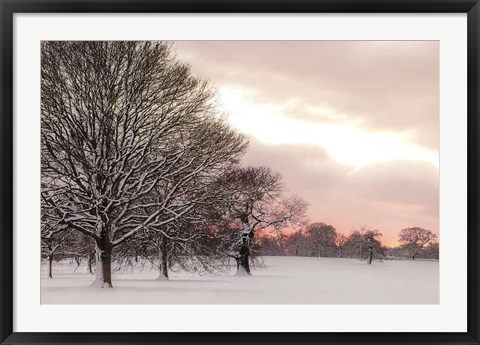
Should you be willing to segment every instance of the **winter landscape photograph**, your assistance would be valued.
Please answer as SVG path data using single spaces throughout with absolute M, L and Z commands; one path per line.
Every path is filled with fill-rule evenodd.
M 41 249 L 40 268 L 41 304 L 439 304 L 439 41 L 42 41 L 41 46 Z

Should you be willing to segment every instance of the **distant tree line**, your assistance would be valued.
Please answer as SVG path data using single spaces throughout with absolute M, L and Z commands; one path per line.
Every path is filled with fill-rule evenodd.
M 354 258 L 366 259 L 370 264 L 373 260 L 394 259 L 439 259 L 439 246 L 436 235 L 428 230 L 417 227 L 406 228 L 400 231 L 398 241 L 398 246 L 388 247 L 382 244 L 380 240 L 382 233 L 377 230 L 370 230 L 364 227 L 353 231 L 347 236 L 339 232 L 331 225 L 323 223 L 314 223 L 307 226 L 305 230 L 299 230 L 288 234 L 272 235 L 266 234 L 259 239 L 260 250 L 263 255 L 282 256 L 321 257 Z

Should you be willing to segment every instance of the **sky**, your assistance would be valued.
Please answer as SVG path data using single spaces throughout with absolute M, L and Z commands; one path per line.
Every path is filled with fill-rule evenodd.
M 217 90 L 220 105 L 231 125 L 249 137 L 250 146 L 241 164 L 255 166 L 268 166 L 281 174 L 287 189 L 286 193 L 299 196 L 309 203 L 308 216 L 310 222 L 322 222 L 333 225 L 339 232 L 347 234 L 363 226 L 382 231 L 384 244 L 395 245 L 401 229 L 413 226 L 423 227 L 438 234 L 439 174 L 439 45 L 437 41 L 181 41 L 174 44 L 177 57 L 191 66 L 194 75 L 208 80 Z

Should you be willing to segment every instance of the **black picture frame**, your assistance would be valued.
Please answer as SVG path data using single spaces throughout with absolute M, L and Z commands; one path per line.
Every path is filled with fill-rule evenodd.
M 368 344 L 479 344 L 479 254 L 480 246 L 479 239 L 480 215 L 478 207 L 480 180 L 479 160 L 480 156 L 479 87 L 480 5 L 478 0 L 283 0 L 129 0 L 113 1 L 77 0 L 71 1 L 59 0 L 16 1 L 0 0 L 1 16 L 1 72 L 0 160 L 1 164 L 0 193 L 0 260 L 0 339 L 3 344 L 136 344 L 212 344 L 217 343 L 254 344 L 293 343 Z M 437 13 L 446 12 L 467 13 L 468 41 L 468 222 L 468 268 L 467 277 L 468 299 L 467 332 L 463 333 L 265 333 L 33 333 L 13 332 L 13 197 L 13 182 L 15 178 L 13 167 L 13 20 L 14 13 L 118 13 L 125 12 L 134 13 L 151 12 L 174 13 L 256 13 L 343 13 Z

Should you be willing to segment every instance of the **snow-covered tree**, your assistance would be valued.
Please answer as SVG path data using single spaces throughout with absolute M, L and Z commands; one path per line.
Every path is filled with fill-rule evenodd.
M 309 239 L 310 248 L 311 252 L 311 256 L 325 257 L 326 256 L 335 256 L 336 252 L 336 243 L 335 243 L 337 235 L 336 229 L 331 225 L 326 224 L 321 222 L 319 223 L 314 223 L 309 225 L 307 229 L 307 235 Z
M 344 244 L 344 254 L 346 257 L 353 258 L 361 258 L 362 256 L 362 252 L 364 248 L 362 235 L 360 231 L 354 230 L 348 235 L 347 239 Z
M 243 137 L 232 130 L 219 118 L 211 92 L 206 82 L 193 77 L 188 66 L 177 61 L 171 53 L 171 45 L 163 42 L 108 42 L 65 41 L 61 42 L 43 42 L 41 47 L 41 106 L 42 198 L 53 210 L 59 224 L 93 238 L 96 244 L 96 273 L 95 286 L 112 287 L 111 273 L 112 251 L 146 229 L 161 231 L 164 226 L 178 220 L 194 208 L 195 193 L 183 186 L 210 170 L 221 169 L 225 161 L 234 162 L 245 149 L 246 143 Z
M 73 258 L 77 265 L 75 271 L 80 267 L 81 263 L 85 261 L 87 265 L 87 269 L 88 273 L 92 274 L 94 273 L 95 257 L 96 247 L 95 242 L 92 237 L 84 235 L 83 233 L 76 231 L 70 231 L 69 241 L 68 241 L 64 252 L 64 256 L 69 258 Z
M 255 233 L 262 229 L 271 228 L 277 231 L 288 225 L 294 225 L 304 220 L 307 205 L 303 200 L 296 197 L 282 198 L 282 191 L 283 187 L 280 175 L 273 172 L 267 167 L 249 167 L 233 169 L 226 174 L 224 180 L 224 188 L 232 191 L 228 213 L 229 218 L 238 223 L 239 236 L 236 242 L 232 245 L 229 255 L 236 259 L 239 275 L 250 274 L 250 259 Z
M 349 257 L 359 258 L 365 260 L 370 264 L 375 260 L 381 261 L 385 256 L 385 249 L 379 239 L 382 235 L 380 231 L 376 230 L 370 230 L 362 226 L 359 230 L 352 231 L 343 245 L 345 254 Z
M 169 271 L 181 270 L 201 274 L 219 272 L 224 268 L 224 263 L 225 259 L 223 245 L 223 238 L 219 235 L 214 227 L 207 224 L 190 222 L 176 222 L 170 224 L 164 228 L 162 232 L 151 230 L 143 232 L 137 236 L 133 243 L 129 243 L 128 250 L 135 253 L 129 255 L 126 253 L 119 261 L 125 261 L 130 264 L 134 264 L 139 260 L 132 261 L 131 257 L 140 257 L 151 263 L 159 272 L 158 280 L 169 280 Z
M 310 247 L 308 238 L 305 231 L 299 230 L 288 235 L 286 242 L 286 250 L 288 255 L 299 256 L 309 256 L 308 252 Z
M 363 227 L 360 231 L 362 236 L 363 244 L 365 249 L 362 252 L 362 258 L 367 260 L 368 264 L 371 264 L 374 259 L 380 261 L 382 261 L 385 256 L 385 249 L 379 239 L 383 235 L 377 230 L 368 230 Z
M 70 235 L 68 230 L 64 228 L 61 228 L 57 231 L 47 226 L 42 226 L 41 239 L 41 251 L 42 255 L 48 262 L 48 277 L 53 279 L 53 263 L 55 259 L 62 255 L 65 250 L 67 244 L 68 236 Z
M 423 251 L 422 256 L 423 257 L 427 259 L 433 259 L 438 260 L 439 258 L 439 243 L 437 242 L 431 242 L 426 246 L 425 246 Z
M 190 134 L 191 149 L 186 154 L 183 160 L 188 162 L 188 168 L 184 173 L 173 176 L 160 182 L 152 192 L 156 202 L 149 205 L 144 211 L 148 214 L 157 211 L 159 206 L 165 210 L 159 215 L 159 219 L 168 219 L 172 213 L 182 213 L 182 217 L 173 222 L 159 226 L 154 223 L 146 227 L 157 234 L 155 243 L 161 247 L 158 251 L 163 276 L 168 279 L 167 257 L 171 257 L 173 262 L 189 271 L 196 270 L 200 267 L 204 270 L 213 270 L 213 259 L 218 257 L 215 245 L 217 239 L 211 231 L 219 213 L 225 212 L 231 193 L 227 190 L 219 188 L 218 182 L 224 172 L 235 167 L 239 157 L 243 153 L 246 146 L 242 137 L 236 135 L 222 123 L 216 122 L 209 126 L 205 124 Z M 210 240 L 211 248 L 205 245 L 206 238 Z M 201 161 L 196 157 L 204 157 Z
M 399 235 L 399 242 L 401 245 L 401 247 L 414 261 L 417 256 L 428 244 L 432 243 L 437 239 L 437 235 L 430 231 L 419 227 L 409 227 L 411 228 L 402 229 Z

